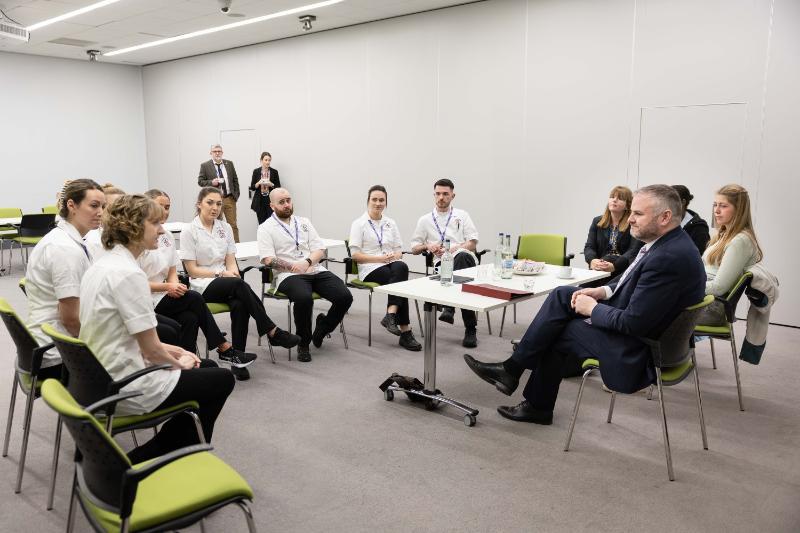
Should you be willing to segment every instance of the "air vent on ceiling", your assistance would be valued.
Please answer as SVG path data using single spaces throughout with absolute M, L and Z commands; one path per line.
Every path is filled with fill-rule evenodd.
M 74 46 L 84 48 L 91 46 L 97 43 L 84 40 L 68 38 L 59 38 L 48 41 L 51 43 L 63 45 Z
M 28 42 L 30 37 L 29 31 L 17 24 L 12 23 L 9 21 L 0 21 L 0 40 L 12 39 L 25 42 Z

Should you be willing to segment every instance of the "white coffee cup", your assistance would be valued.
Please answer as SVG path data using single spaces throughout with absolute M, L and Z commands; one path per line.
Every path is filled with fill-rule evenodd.
M 560 278 L 564 279 L 568 279 L 572 277 L 572 267 L 570 266 L 560 266 L 557 272 L 557 277 Z

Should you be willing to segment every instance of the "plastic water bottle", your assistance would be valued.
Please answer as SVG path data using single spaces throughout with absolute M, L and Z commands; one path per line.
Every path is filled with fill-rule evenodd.
M 452 285 L 453 279 L 453 268 L 454 260 L 453 255 L 450 251 L 451 244 L 449 239 L 446 239 L 444 245 L 445 250 L 441 258 L 439 267 L 440 281 L 442 286 L 448 286 Z
M 502 270 L 502 259 L 504 247 L 504 233 L 500 232 L 498 235 L 498 243 L 494 251 L 494 271 L 497 277 L 499 277 Z
M 505 243 L 503 248 L 502 257 L 502 266 L 501 277 L 504 279 L 511 279 L 513 275 L 513 271 L 514 261 L 513 254 L 511 249 L 510 240 L 510 234 L 505 234 Z

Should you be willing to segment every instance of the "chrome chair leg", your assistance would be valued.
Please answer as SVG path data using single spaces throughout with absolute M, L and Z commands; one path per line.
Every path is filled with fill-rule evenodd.
M 371 346 L 372 322 L 372 302 L 373 292 L 370 288 L 368 299 L 368 346 Z
M 693 352 L 692 356 L 692 360 L 694 375 L 695 386 L 697 402 L 699 418 L 701 429 L 702 442 L 704 450 L 708 450 L 708 446 L 706 429 L 702 404 L 701 392 L 700 391 L 699 374 L 697 368 L 695 356 Z
M 201 519 L 199 523 L 201 533 L 206 533 L 205 523 L 205 519 Z
M 654 386 L 651 384 L 649 387 L 647 399 L 648 401 L 652 400 L 653 396 Z
M 53 508 L 54 497 L 57 475 L 58 464 L 62 426 L 62 420 L 60 416 L 57 417 L 57 426 L 55 436 L 51 472 L 51 482 L 48 496 L 48 500 L 46 510 L 52 510 Z
M 660 369 L 656 368 L 658 392 L 659 394 L 659 404 L 661 416 L 662 428 L 667 466 L 669 480 L 673 482 L 675 478 L 673 469 L 670 445 L 669 440 L 667 423 L 664 403 L 662 382 Z
M 21 451 L 15 488 L 15 493 L 21 493 L 21 488 L 28 443 L 32 413 L 33 403 L 35 398 L 36 384 L 37 378 L 32 378 L 31 387 L 27 398 L 25 416 L 23 424 L 23 438 Z
M 743 403 L 743 397 L 738 363 L 737 352 L 735 337 L 734 331 L 733 324 L 730 324 L 730 339 L 735 375 L 737 387 L 737 391 L 740 411 L 745 411 Z
M 8 455 L 8 450 L 13 417 L 14 413 L 16 394 L 17 392 L 18 380 L 16 372 L 14 374 L 14 379 L 12 385 L 11 399 L 10 401 L 4 442 L 2 456 L 5 457 Z
M 273 348 L 271 344 L 268 339 L 267 345 L 271 360 L 272 364 L 276 364 L 276 360 Z M 259 340 L 260 342 L 260 338 L 259 336 Z
M 345 348 L 345 349 L 349 349 L 349 347 L 346 333 L 344 325 L 344 321 L 343 319 L 340 323 L 340 330 L 342 335 Z
M 589 368 L 584 372 L 573 411 L 566 440 L 564 447 L 565 452 L 569 450 L 571 440 L 581 401 L 584 388 L 587 379 L 597 368 Z
M 71 489 L 70 494 L 70 500 L 67 521 L 67 533 L 71 533 L 74 529 L 75 513 L 75 505 L 77 496 L 76 492 L 77 480 L 77 470 L 75 469 L 73 476 L 73 480 Z
M 713 369 L 717 369 L 716 359 L 715 355 L 714 340 L 713 338 L 709 338 L 711 351 L 712 361 L 712 367 Z
M 134 447 L 138 447 L 139 445 L 138 440 L 136 436 L 135 430 L 132 430 L 130 431 L 134 445 Z
M 199 417 L 196 412 L 190 411 L 185 412 L 193 419 L 199 440 L 199 444 L 206 444 L 206 441 L 202 427 Z
M 607 417 L 607 423 L 611 423 L 614 408 L 615 404 L 615 401 L 617 393 L 615 391 L 611 391 L 611 396 L 608 414 Z
M 517 322 L 517 303 L 513 304 L 513 323 L 516 324 Z
M 501 319 L 501 323 L 499 332 L 498 336 L 502 338 L 503 331 L 504 327 L 504 323 L 507 309 L 507 305 L 506 307 L 503 307 L 503 311 Z
M 248 505 L 244 501 L 240 501 L 236 503 L 240 507 L 244 514 L 247 522 L 248 528 L 249 533 L 256 533 L 256 528 L 252 513 Z
M 292 303 L 289 299 L 287 306 L 287 330 L 290 335 L 292 332 Z M 291 348 L 288 348 L 288 360 L 291 361 L 292 359 Z

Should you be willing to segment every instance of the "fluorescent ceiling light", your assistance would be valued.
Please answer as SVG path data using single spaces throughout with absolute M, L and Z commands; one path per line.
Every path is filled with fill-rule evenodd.
M 60 15 L 56 17 L 39 22 L 27 27 L 27 31 L 33 31 L 49 25 L 58 22 L 71 18 L 120 1 L 121 0 L 104 0 L 94 4 Z
M 321 8 L 342 2 L 343 0 L 328 0 L 320 2 L 261 16 L 243 20 L 215 27 L 208 28 L 176 36 L 158 40 L 130 47 L 112 51 L 102 54 L 105 56 L 113 56 L 138 50 L 201 36 L 244 26 L 277 18 Z

